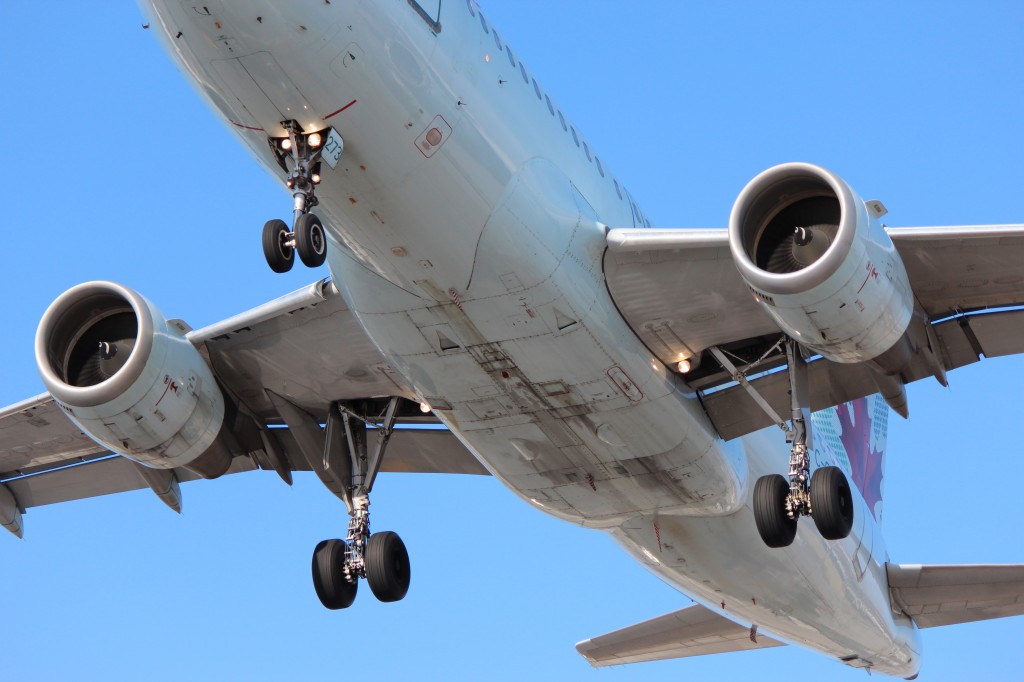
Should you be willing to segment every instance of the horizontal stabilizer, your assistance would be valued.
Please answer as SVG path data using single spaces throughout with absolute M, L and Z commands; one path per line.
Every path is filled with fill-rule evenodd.
M 756 634 L 756 630 L 749 629 L 725 618 L 700 605 L 696 605 L 672 613 L 581 642 L 575 648 L 595 667 L 616 665 L 782 646 L 781 642 Z
M 898 565 L 888 564 L 887 569 L 893 606 L 901 609 L 914 620 L 920 629 L 1024 614 L 1024 565 Z

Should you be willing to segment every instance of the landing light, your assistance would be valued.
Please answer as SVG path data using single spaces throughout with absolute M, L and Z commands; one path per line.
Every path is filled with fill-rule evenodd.
M 322 139 L 320 133 L 312 133 L 307 139 L 309 146 L 313 148 L 317 148 L 321 145 Z
M 677 368 L 679 372 L 684 374 L 689 372 L 692 368 L 690 360 L 685 359 L 677 363 Z
M 421 402 L 419 406 L 421 412 L 427 414 L 425 413 L 430 413 L 432 410 L 431 406 L 427 403 L 425 402 Z
M 311 178 L 312 182 L 315 184 L 319 184 L 321 180 L 321 176 L 317 173 L 312 173 Z
M 289 151 L 292 147 L 292 141 L 288 138 L 281 140 L 280 145 L 281 150 Z

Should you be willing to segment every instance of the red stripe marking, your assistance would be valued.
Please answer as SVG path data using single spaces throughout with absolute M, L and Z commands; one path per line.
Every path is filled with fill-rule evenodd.
M 264 128 L 254 127 L 245 125 L 229 120 L 231 123 L 237 127 L 249 130 L 258 131 L 264 131 Z
M 155 407 L 157 407 L 166 395 L 169 390 L 170 390 L 171 382 L 172 381 L 168 381 L 165 385 L 165 390 L 162 394 L 160 398 L 154 406 Z
M 861 293 L 861 292 L 866 285 L 869 280 L 873 277 L 876 279 L 878 278 L 879 274 L 876 268 L 873 263 L 869 262 L 867 267 L 868 273 L 864 281 L 859 289 L 858 288 L 857 294 Z
M 358 102 L 354 99 L 350 102 L 344 106 L 333 112 L 323 117 L 325 121 L 342 112 L 343 112 Z

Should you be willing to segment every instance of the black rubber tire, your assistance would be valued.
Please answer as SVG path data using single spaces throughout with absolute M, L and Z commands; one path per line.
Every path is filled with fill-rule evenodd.
M 854 517 L 854 506 L 849 482 L 843 472 L 838 467 L 830 466 L 816 469 L 811 478 L 810 492 L 812 517 L 819 532 L 826 540 L 837 540 L 847 537 L 852 529 Z
M 786 498 L 789 493 L 789 484 L 785 478 L 778 474 L 759 477 L 755 485 L 753 500 L 753 511 L 758 532 L 766 545 L 773 548 L 788 547 L 794 540 L 797 528 L 797 521 L 788 517 L 785 505 Z
M 265 257 L 270 268 L 277 273 L 283 273 L 289 271 L 294 263 L 294 248 L 285 244 L 289 231 L 285 221 L 274 219 L 265 223 L 262 236 L 262 244 Z
M 312 561 L 312 574 L 314 587 L 321 602 L 326 608 L 334 610 L 347 608 L 354 602 L 358 587 L 358 580 L 351 582 L 344 575 L 345 543 L 337 538 L 320 542 L 314 550 Z
M 382 602 L 393 602 L 401 600 L 407 593 L 411 577 L 411 571 L 408 552 L 401 538 L 395 532 L 386 531 L 372 534 L 366 546 L 365 563 L 366 579 L 376 598 Z
M 295 227 L 296 249 L 301 260 L 307 267 L 313 268 L 318 267 L 325 262 L 327 245 L 326 236 L 322 223 L 318 217 L 310 212 L 302 215 L 296 220 Z

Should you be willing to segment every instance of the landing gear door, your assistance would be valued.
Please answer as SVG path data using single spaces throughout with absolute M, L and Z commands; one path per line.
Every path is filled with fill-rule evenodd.
M 333 169 L 335 169 L 341 156 L 343 149 L 343 142 L 341 136 L 336 130 L 332 128 L 322 149 L 321 157 L 324 162 Z

